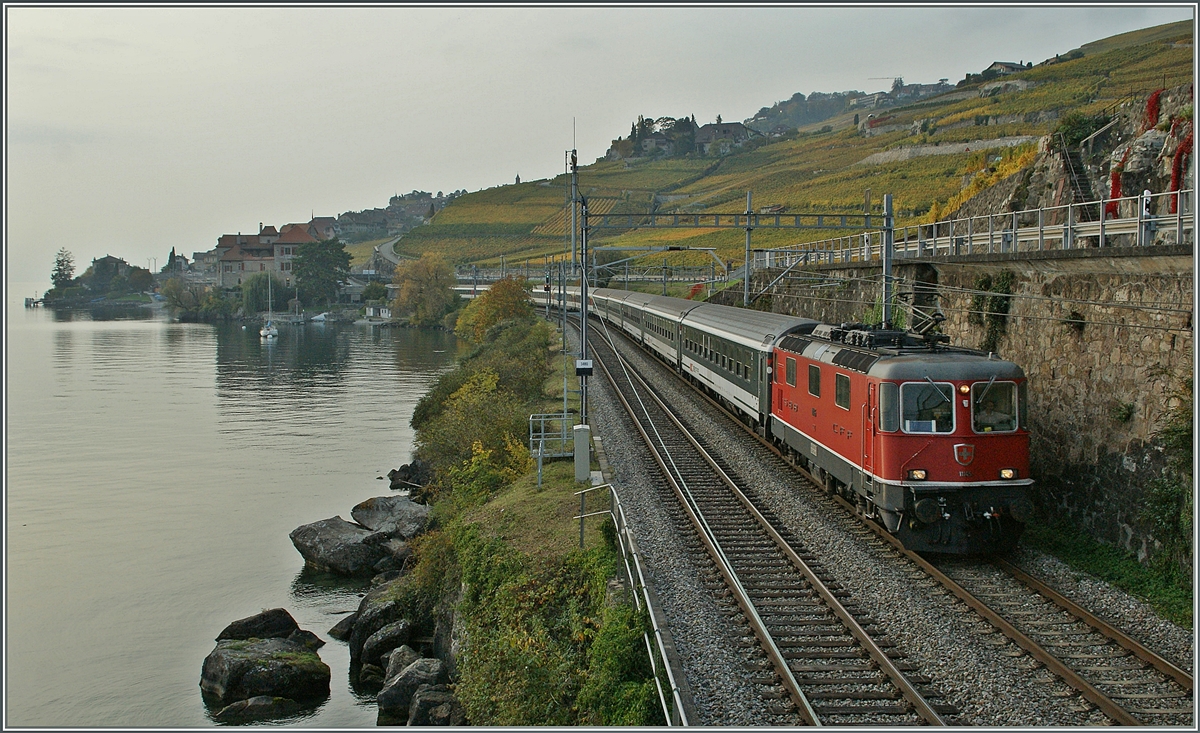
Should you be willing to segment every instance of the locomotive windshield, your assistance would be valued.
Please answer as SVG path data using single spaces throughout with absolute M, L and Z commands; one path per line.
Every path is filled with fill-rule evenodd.
M 972 414 L 974 431 L 980 433 L 1014 431 L 1017 426 L 1017 386 L 1011 382 L 998 382 L 992 381 L 972 384 Z
M 902 423 L 906 433 L 949 433 L 954 431 L 953 385 L 946 383 L 934 383 L 930 381 L 924 383 L 914 382 L 901 385 Z

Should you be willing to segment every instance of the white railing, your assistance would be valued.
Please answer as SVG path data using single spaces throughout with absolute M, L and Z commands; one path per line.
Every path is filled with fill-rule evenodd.
M 1108 199 L 1086 203 L 946 220 L 935 223 L 897 227 L 893 230 L 895 259 L 1097 248 L 1146 246 L 1157 242 L 1194 244 L 1194 189 L 1184 191 Z M 885 238 L 883 229 L 789 247 L 753 251 L 753 268 L 788 267 L 798 264 L 840 264 L 881 260 Z

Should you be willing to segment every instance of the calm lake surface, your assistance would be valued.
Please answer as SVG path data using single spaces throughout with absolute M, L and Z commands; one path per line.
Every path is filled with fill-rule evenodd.
M 132 318 L 26 309 L 10 289 L 6 327 L 6 685 L 8 726 L 206 727 L 214 725 L 199 695 L 201 665 L 225 624 L 279 606 L 328 642 L 318 653 L 332 671 L 331 696 L 319 709 L 286 723 L 324 727 L 374 727 L 377 713 L 372 700 L 357 697 L 348 684 L 348 649 L 326 631 L 358 603 L 361 585 L 306 571 L 287 534 L 297 526 L 336 515 L 349 519 L 352 506 L 367 498 L 392 494 L 380 476 L 410 459 L 412 410 L 438 374 L 452 366 L 458 346 L 452 334 L 356 326 L 282 326 L 277 344 L 264 344 L 251 327 L 169 323 L 141 308 Z

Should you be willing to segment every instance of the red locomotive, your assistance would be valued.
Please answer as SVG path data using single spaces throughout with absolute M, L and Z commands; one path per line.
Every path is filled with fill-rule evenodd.
M 941 346 L 935 337 L 927 339 L 911 332 L 875 330 L 860 324 L 819 325 L 809 334 L 784 336 L 773 349 L 770 435 L 791 459 L 817 476 L 829 492 L 837 491 L 856 504 L 865 516 L 877 518 L 911 550 L 964 553 L 997 553 L 1013 547 L 1031 508 L 1027 495 L 1030 480 L 1025 376 L 1016 364 L 973 350 Z

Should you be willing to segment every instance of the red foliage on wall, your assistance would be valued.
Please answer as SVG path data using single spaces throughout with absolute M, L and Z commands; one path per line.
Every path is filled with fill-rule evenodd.
M 1175 151 L 1172 163 L 1172 173 L 1169 191 L 1178 191 L 1185 166 L 1186 160 L 1192 151 L 1194 130 L 1189 130 L 1188 134 Z M 1177 209 L 1178 194 L 1170 198 L 1169 209 L 1170 213 L 1176 213 Z
M 1127 148 L 1119 164 L 1112 169 L 1110 177 L 1110 201 L 1106 204 L 1104 213 L 1106 218 L 1109 217 L 1116 218 L 1118 215 L 1118 203 L 1116 200 L 1122 197 L 1121 175 L 1132 148 Z
M 1146 103 L 1144 123 L 1143 129 L 1148 130 L 1156 127 L 1159 121 L 1160 107 L 1160 96 L 1166 90 L 1162 89 L 1158 89 L 1151 94 Z

